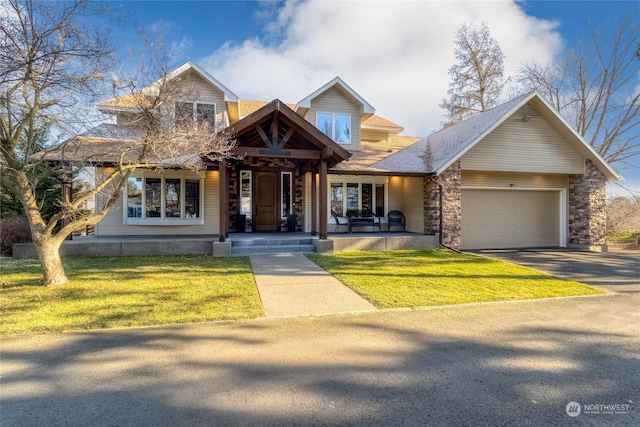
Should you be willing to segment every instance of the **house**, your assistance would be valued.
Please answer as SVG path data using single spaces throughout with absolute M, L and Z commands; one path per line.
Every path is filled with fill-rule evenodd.
M 338 76 L 293 105 L 276 99 L 270 102 L 243 100 L 191 61 L 170 74 L 199 88 L 199 99 L 187 108 L 225 123 L 233 131 L 238 143 L 234 153 L 242 159 L 211 163 L 202 173 L 178 169 L 160 172 L 140 168 L 131 176 L 125 193 L 106 218 L 95 227 L 96 236 L 175 236 L 216 235 L 223 243 L 231 233 L 256 231 L 286 233 L 294 230 L 318 236 L 319 241 L 330 240 L 336 227 L 331 211 L 341 216 L 367 210 L 382 218 L 382 232 L 388 211 L 401 210 L 406 218 L 405 232 L 438 237 L 443 245 L 464 249 L 580 246 L 593 249 L 605 246 L 605 182 L 620 179 L 615 170 L 606 163 L 538 93 L 529 93 L 424 138 L 401 135 L 403 127 L 375 114 L 375 108 Z M 130 124 L 137 113 L 132 94 L 98 104 L 99 110 L 115 117 L 114 124 L 101 125 L 80 136 L 96 146 L 111 144 L 122 138 L 136 138 Z M 105 202 L 97 199 L 98 209 Z

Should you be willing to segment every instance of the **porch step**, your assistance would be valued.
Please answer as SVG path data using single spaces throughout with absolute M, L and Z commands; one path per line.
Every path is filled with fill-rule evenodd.
M 255 254 L 266 254 L 289 253 L 311 253 L 315 252 L 315 245 L 286 245 L 264 246 L 258 246 L 248 246 L 232 247 L 231 252 L 231 256 L 243 256 Z
M 310 253 L 315 252 L 315 248 L 310 238 L 276 239 L 250 239 L 232 240 L 231 256 L 244 256 L 254 254 L 300 253 Z

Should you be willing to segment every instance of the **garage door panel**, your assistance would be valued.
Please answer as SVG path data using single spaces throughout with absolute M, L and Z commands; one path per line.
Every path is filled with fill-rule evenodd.
M 559 199 L 559 191 L 516 191 L 486 190 L 462 190 L 462 211 L 461 248 L 466 249 L 476 249 L 530 247 L 559 246 Z

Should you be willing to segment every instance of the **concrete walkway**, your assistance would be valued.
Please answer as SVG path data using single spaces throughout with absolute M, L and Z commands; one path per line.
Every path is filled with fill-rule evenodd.
M 265 312 L 266 317 L 275 317 L 332 314 L 336 313 L 370 311 L 375 310 L 373 305 L 345 286 L 331 275 L 301 254 L 291 253 L 287 254 L 250 255 L 250 259 L 256 282 Z

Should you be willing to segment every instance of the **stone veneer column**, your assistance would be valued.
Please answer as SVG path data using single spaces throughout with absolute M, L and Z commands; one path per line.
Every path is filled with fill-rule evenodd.
M 442 208 L 443 218 L 442 243 L 455 249 L 460 248 L 461 232 L 461 178 L 460 163 L 456 162 L 444 172 L 438 176 L 437 182 L 442 186 L 443 194 L 443 204 Z M 440 231 L 440 214 L 439 187 L 427 177 L 425 179 L 425 192 L 424 196 L 425 204 L 424 208 L 425 212 L 425 234 L 434 235 L 439 235 Z
M 585 165 L 585 174 L 571 176 L 569 190 L 569 224 L 568 241 L 569 245 L 584 246 L 597 250 L 606 250 L 606 192 L 605 188 L 606 180 L 604 174 L 593 165 L 591 161 L 587 159 Z

